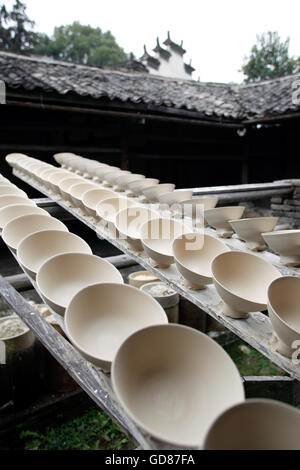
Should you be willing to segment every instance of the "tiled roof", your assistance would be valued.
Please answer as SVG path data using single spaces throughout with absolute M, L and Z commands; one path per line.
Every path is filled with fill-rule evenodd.
M 0 52 L 0 80 L 4 80 L 8 88 L 21 88 L 32 91 L 55 92 L 61 95 L 72 93 L 82 96 L 87 96 L 98 100 L 105 98 L 131 104 L 140 103 L 148 105 L 195 111 L 201 118 L 206 117 L 242 120 L 250 117 L 279 115 L 300 110 L 300 105 L 292 104 L 293 82 L 300 79 L 300 74 L 280 78 L 253 84 L 241 85 L 234 85 L 198 82 L 191 80 L 184 80 L 168 78 L 143 72 L 116 70 L 85 66 L 52 60 L 47 58 L 30 57 Z

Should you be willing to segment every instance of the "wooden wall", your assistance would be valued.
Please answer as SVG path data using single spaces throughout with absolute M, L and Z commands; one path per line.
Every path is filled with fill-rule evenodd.
M 206 127 L 198 125 L 161 121 L 129 119 L 121 117 L 109 117 L 101 115 L 47 110 L 40 108 L 35 109 L 2 105 L 0 109 L 1 116 L 0 137 L 0 172 L 9 176 L 10 171 L 4 159 L 6 154 L 12 152 L 20 152 L 50 162 L 54 153 L 62 151 L 70 151 L 114 165 L 126 167 L 133 172 L 142 173 L 149 177 L 157 177 L 163 182 L 174 182 L 178 188 L 271 181 L 275 179 L 300 177 L 297 141 L 300 120 L 286 120 L 284 125 L 258 129 L 250 126 L 244 138 L 238 135 L 235 128 Z

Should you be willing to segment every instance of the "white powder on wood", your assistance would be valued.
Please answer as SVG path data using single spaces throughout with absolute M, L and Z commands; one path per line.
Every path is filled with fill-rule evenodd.
M 4 320 L 0 322 L 0 339 L 8 339 L 16 336 L 28 331 L 28 327 L 16 316 L 15 315 L 11 315 Z
M 170 295 L 175 294 L 175 291 L 166 285 L 165 284 L 161 284 L 159 285 L 155 285 L 150 288 L 149 287 L 148 293 L 154 297 L 161 297 Z

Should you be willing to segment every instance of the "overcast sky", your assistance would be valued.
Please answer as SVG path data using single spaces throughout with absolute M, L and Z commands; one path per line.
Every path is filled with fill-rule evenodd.
M 242 73 L 238 72 L 246 55 L 250 53 L 251 47 L 256 41 L 256 35 L 268 31 L 278 31 L 282 40 L 290 36 L 290 55 L 300 56 L 300 29 L 299 25 L 300 9 L 300 0 L 252 0 L 248 1 L 238 0 L 150 0 L 30 0 L 23 0 L 27 7 L 28 16 L 36 22 L 36 30 L 51 35 L 55 26 L 79 21 L 83 24 L 89 24 L 94 27 L 99 26 L 103 31 L 110 30 L 121 47 L 127 52 L 132 52 L 139 58 L 143 52 L 143 45 L 146 44 L 149 53 L 153 50 L 158 35 L 162 43 L 166 38 L 169 29 L 172 41 L 180 43 L 183 39 L 183 46 L 187 51 L 184 57 L 185 62 L 192 60 L 192 64 L 196 69 L 192 77 L 202 81 L 225 82 L 241 82 L 244 78 Z M 5 4 L 10 6 L 14 0 L 6 0 Z

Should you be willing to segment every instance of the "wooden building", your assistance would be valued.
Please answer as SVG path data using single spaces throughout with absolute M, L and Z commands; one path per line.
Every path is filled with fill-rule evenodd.
M 271 181 L 278 179 L 299 177 L 298 142 L 300 115 L 300 105 L 295 97 L 296 92 L 295 85 L 300 78 L 300 74 L 248 85 L 236 85 L 208 83 L 151 75 L 142 64 L 132 61 L 119 70 L 84 66 L 56 61 L 46 58 L 29 57 L 0 52 L 0 79 L 6 84 L 6 104 L 0 106 L 1 115 L 0 140 L 0 172 L 8 174 L 9 170 L 3 159 L 8 152 L 21 152 L 50 162 L 55 152 L 69 151 L 127 168 L 135 172 L 141 172 L 150 177 L 157 177 L 163 182 L 175 182 L 178 188 Z

